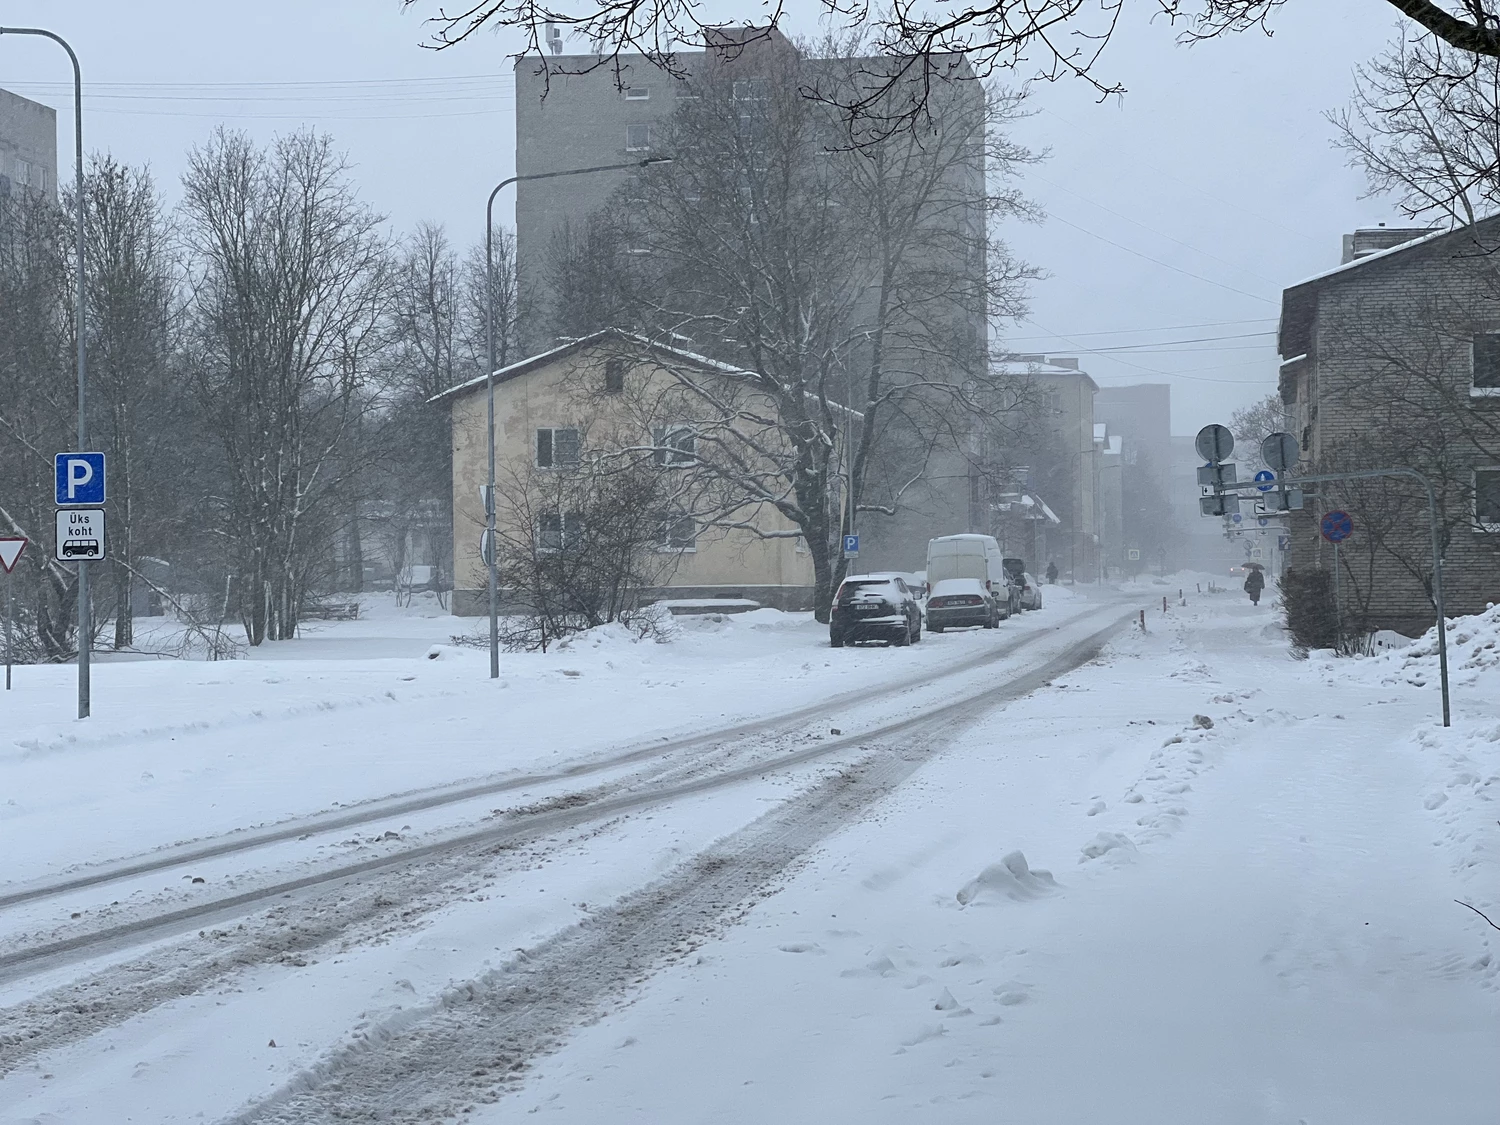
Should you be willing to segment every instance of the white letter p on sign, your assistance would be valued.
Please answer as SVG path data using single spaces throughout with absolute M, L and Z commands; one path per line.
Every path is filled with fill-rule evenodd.
M 70 458 L 67 462 L 67 494 L 70 501 L 76 496 L 77 489 L 89 483 L 93 476 L 93 469 L 89 461 L 79 458 Z

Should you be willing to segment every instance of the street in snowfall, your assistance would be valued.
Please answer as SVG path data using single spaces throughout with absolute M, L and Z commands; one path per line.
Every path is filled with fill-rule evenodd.
M 1500 0 L 1016 0 L 847 3 L 273 0 L 235 7 L 175 0 L 0 1 L 0 1125 L 497 1125 L 522 1119 L 608 1125 L 1491 1125 L 1500 1120 L 1500 12 Z
M 308 629 L 307 652 L 208 664 L 111 664 L 86 731 L 67 720 L 69 668 L 30 667 L 10 709 L 0 835 L 10 877 L 0 896 L 0 1053 L 8 1121 L 508 1120 L 525 1111 L 571 1121 L 1491 1121 L 1496 1098 L 1497 934 L 1458 899 L 1494 914 L 1500 877 L 1494 830 L 1500 779 L 1500 609 L 1451 630 L 1455 725 L 1441 728 L 1433 637 L 1367 660 L 1291 659 L 1275 610 L 1187 575 L 1076 595 L 1064 586 L 1016 628 L 933 638 L 909 649 L 830 652 L 816 622 L 771 610 L 680 619 L 661 644 L 606 627 L 547 654 L 508 657 L 498 692 L 483 677 L 484 653 L 441 644 L 449 619 L 431 604 Z

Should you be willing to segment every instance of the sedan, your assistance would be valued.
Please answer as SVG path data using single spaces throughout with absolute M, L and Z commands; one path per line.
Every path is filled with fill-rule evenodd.
M 979 626 L 988 629 L 996 628 L 1002 617 L 1001 605 L 978 579 L 955 578 L 942 580 L 934 584 L 926 606 L 927 627 L 934 633 L 941 633 L 947 628 Z

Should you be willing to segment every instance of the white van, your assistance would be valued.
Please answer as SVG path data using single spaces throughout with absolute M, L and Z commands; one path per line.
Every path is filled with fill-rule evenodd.
M 999 605 L 1001 618 L 1011 616 L 1011 599 L 1001 550 L 995 537 L 979 534 L 958 534 L 931 539 L 928 546 L 926 578 L 929 590 L 940 581 L 957 578 L 978 579 Z

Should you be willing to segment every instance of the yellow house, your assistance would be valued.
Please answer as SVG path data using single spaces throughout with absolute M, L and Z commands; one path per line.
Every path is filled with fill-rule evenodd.
M 539 551 L 559 549 L 575 531 L 569 511 L 548 509 L 546 496 L 606 464 L 658 475 L 633 478 L 653 489 L 658 481 L 679 500 L 651 523 L 649 550 L 661 555 L 660 583 L 639 592 L 647 599 L 747 599 L 782 609 L 811 609 L 814 567 L 794 524 L 776 509 L 777 488 L 785 488 L 773 467 L 780 446 L 768 421 L 776 414 L 746 373 L 714 360 L 611 328 L 503 368 L 494 374 L 497 538 L 503 544 L 526 538 Z M 481 554 L 487 464 L 485 379 L 479 378 L 448 389 L 433 400 L 450 402 L 453 458 L 454 614 L 476 616 L 488 612 L 486 567 Z

